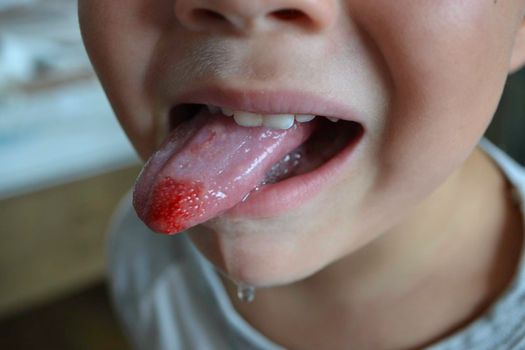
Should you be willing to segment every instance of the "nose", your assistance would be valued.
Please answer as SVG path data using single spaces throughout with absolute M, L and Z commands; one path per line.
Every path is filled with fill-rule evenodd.
M 288 27 L 310 31 L 321 31 L 331 26 L 336 19 L 337 11 L 337 0 L 175 0 L 175 14 L 180 23 L 189 30 L 202 32 L 219 33 L 233 32 L 244 34 L 250 34 Z

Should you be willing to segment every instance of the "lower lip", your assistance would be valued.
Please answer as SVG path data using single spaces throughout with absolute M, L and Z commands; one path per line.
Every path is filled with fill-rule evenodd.
M 322 191 L 333 186 L 353 161 L 356 148 L 362 141 L 364 137 L 364 130 L 360 135 L 351 141 L 351 143 L 335 156 L 318 168 L 310 172 L 301 175 L 295 176 L 277 183 L 263 186 L 260 190 L 252 192 L 247 199 L 222 214 L 222 218 L 239 218 L 258 219 L 278 216 L 294 210 L 312 200 Z

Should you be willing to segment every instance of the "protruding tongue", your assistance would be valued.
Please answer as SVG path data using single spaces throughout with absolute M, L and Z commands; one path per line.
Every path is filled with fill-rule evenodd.
M 206 221 L 233 207 L 262 182 L 271 167 L 305 141 L 312 134 L 314 127 L 312 123 L 297 123 L 289 130 L 274 130 L 262 127 L 252 128 L 238 126 L 230 117 L 213 115 L 202 109 L 192 120 L 175 129 L 168 139 L 148 161 L 139 177 L 135 187 L 133 202 L 136 211 L 140 218 L 153 230 L 160 233 L 174 234 Z

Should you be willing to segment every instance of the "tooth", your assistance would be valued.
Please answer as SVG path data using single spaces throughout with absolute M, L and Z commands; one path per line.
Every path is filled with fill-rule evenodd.
M 339 118 L 331 117 L 327 117 L 327 119 L 334 123 L 339 121 Z
M 217 114 L 222 110 L 218 107 L 213 105 L 206 105 L 207 108 L 211 115 L 212 114 Z
M 263 124 L 263 118 L 261 115 L 247 112 L 235 111 L 233 114 L 235 120 L 237 124 L 242 126 L 249 127 L 253 127 L 262 126 Z
M 315 115 L 296 115 L 295 117 L 296 121 L 301 122 L 301 123 L 308 122 L 314 119 L 315 117 Z
M 220 108 L 222 113 L 223 114 L 227 116 L 232 116 L 234 115 L 234 111 L 228 108 Z
M 270 128 L 277 129 L 287 129 L 291 128 L 294 124 L 295 118 L 294 120 L 294 115 L 288 114 L 278 114 L 276 115 L 265 115 L 263 119 L 263 125 Z

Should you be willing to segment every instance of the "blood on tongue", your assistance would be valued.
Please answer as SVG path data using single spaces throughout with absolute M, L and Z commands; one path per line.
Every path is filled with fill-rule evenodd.
M 187 222 L 194 217 L 202 214 L 204 209 L 202 203 L 203 185 L 197 182 L 187 181 L 177 181 L 168 176 L 156 184 L 151 197 L 151 205 L 148 212 L 147 220 L 152 229 L 160 233 L 168 233 L 182 231 L 186 229 Z

